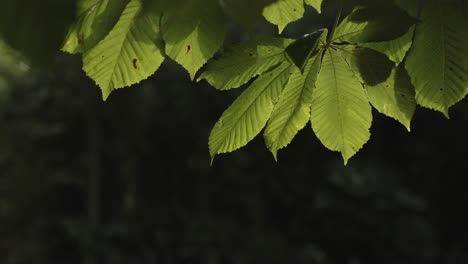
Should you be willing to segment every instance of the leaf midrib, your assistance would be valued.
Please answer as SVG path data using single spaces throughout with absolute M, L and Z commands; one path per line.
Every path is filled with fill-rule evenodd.
M 339 93 L 338 85 L 338 81 L 334 59 L 332 55 L 332 51 L 329 51 L 330 60 L 332 65 L 332 70 L 334 78 L 334 87 L 336 98 L 336 103 L 338 115 L 340 131 L 341 142 L 340 151 L 345 151 L 341 149 L 345 144 L 345 140 L 343 130 L 344 132 L 343 125 L 341 104 Z
M 252 102 L 241 114 L 237 120 L 231 127 L 231 128 L 237 126 L 238 122 L 245 116 L 245 113 L 247 113 L 255 103 L 265 92 L 271 85 L 273 83 L 286 71 L 289 69 L 289 66 L 283 70 L 274 78 L 266 85 L 264 87 L 257 97 Z
M 277 138 L 273 144 L 277 149 L 279 142 L 285 133 L 287 125 L 288 125 L 292 122 L 291 121 L 298 111 L 300 107 L 298 107 L 302 104 L 307 104 L 303 101 L 305 89 L 305 85 L 311 73 L 311 71 L 313 67 L 313 65 L 311 65 L 311 67 L 308 72 L 306 76 L 302 77 L 303 79 L 301 80 L 302 82 L 300 95 L 294 104 L 293 110 L 289 116 L 288 116 L 287 120 L 281 130 L 278 137 Z M 310 104 L 308 105 L 309 109 L 309 114 L 310 112 Z M 316 57 L 312 63 L 315 63 L 315 62 Z
M 266 84 L 263 89 L 255 99 L 249 105 L 244 111 L 242 111 L 238 118 L 236 118 L 235 122 L 231 122 L 231 126 L 224 126 L 224 130 L 225 130 L 229 131 L 228 135 L 230 136 L 232 134 L 233 128 L 237 127 L 239 123 L 245 116 L 248 111 L 254 106 L 256 102 L 268 89 L 271 85 L 273 83 L 279 79 L 282 74 L 290 68 L 289 66 L 285 66 L 285 68 L 278 73 L 276 77 Z M 219 147 L 217 148 L 216 152 L 217 152 L 226 144 L 226 140 L 223 140 Z
M 118 51 L 119 51 L 116 55 L 114 60 L 111 77 L 107 86 L 108 90 L 111 86 L 111 83 L 113 86 L 113 80 L 115 76 L 116 72 L 116 67 L 118 66 L 119 62 L 119 58 L 123 57 L 122 56 L 124 44 L 128 41 L 131 30 L 136 20 L 140 14 L 141 10 L 141 6 L 136 6 L 133 8 L 138 8 L 139 10 L 135 12 L 135 14 L 130 18 L 129 19 L 131 20 L 127 27 L 125 31 L 126 31 L 125 36 L 120 44 Z M 132 2 L 128 3 L 131 4 L 131 3 Z

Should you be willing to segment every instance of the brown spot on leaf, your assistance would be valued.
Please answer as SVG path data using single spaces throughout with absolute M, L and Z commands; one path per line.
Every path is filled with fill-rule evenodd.
M 79 35 L 78 33 L 77 40 L 78 45 L 82 45 L 83 43 L 83 37 L 84 39 L 83 34 L 80 33 Z
M 138 65 L 137 62 L 138 64 L 138 59 L 135 58 L 132 60 L 133 68 L 137 70 L 138 69 Z
M 190 52 L 192 48 L 191 45 L 187 45 L 187 47 L 185 55 L 188 55 Z

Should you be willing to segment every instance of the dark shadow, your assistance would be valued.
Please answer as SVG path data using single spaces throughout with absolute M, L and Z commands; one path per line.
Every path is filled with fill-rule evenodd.
M 367 48 L 361 48 L 357 47 L 352 51 L 355 57 L 356 65 L 362 77 L 364 82 L 369 85 L 374 86 L 386 80 L 390 76 L 391 72 L 394 67 L 394 63 L 389 60 L 387 56 L 381 53 L 371 49 Z
M 384 6 L 380 5 L 370 5 L 356 10 L 349 15 L 349 21 L 357 23 L 368 23 L 359 35 L 360 42 L 377 42 L 393 40 L 405 34 L 411 26 L 415 24 L 417 20 L 408 15 L 404 10 L 394 5 L 388 4 Z
M 41 66 L 49 66 L 55 59 L 55 55 L 60 48 L 68 27 L 73 22 L 75 11 L 75 1 L 67 0 L 46 0 L 42 1 L 28 0 L 6 0 L 1 2 L 0 15 L 0 37 L 11 47 L 19 51 L 31 60 L 35 64 Z
M 415 94 L 415 89 L 411 82 L 410 77 L 408 73 L 404 67 L 401 65 L 395 69 L 395 97 L 399 106 L 403 109 L 405 105 L 407 105 L 410 100 L 414 102 Z M 409 115 L 409 112 L 402 112 Z M 406 117 L 411 119 L 411 116 L 406 116 Z

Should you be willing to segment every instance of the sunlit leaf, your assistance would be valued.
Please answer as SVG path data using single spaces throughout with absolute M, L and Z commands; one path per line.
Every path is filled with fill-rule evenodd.
M 165 49 L 166 54 L 182 66 L 189 72 L 191 79 L 193 79 L 196 73 L 219 49 L 223 44 L 225 32 L 225 22 L 223 13 L 219 6 L 218 1 L 214 0 L 186 0 L 178 8 L 171 10 L 170 14 L 164 14 L 165 20 L 163 35 L 164 40 L 166 44 Z
M 278 150 L 287 146 L 292 141 L 295 136 L 310 120 L 310 109 L 312 102 L 312 94 L 315 84 L 321 61 L 321 52 L 307 62 L 303 73 L 297 68 L 295 68 L 281 96 L 279 101 L 276 105 L 264 132 L 265 140 L 266 144 L 276 159 Z
M 415 39 L 411 51 L 408 56 L 406 63 L 406 67 L 413 83 L 416 89 L 416 102 L 422 106 L 440 111 L 447 116 L 449 107 L 453 105 L 465 97 L 468 91 L 468 32 L 466 28 L 467 23 L 458 1 L 432 0 L 427 0 L 422 15 L 422 20 L 417 26 Z
M 354 71 L 365 85 L 368 97 L 371 103 L 379 112 L 395 119 L 405 126 L 409 132 L 410 124 L 416 108 L 415 95 L 414 88 L 405 69 L 401 67 L 395 68 L 393 62 L 388 59 L 385 55 L 376 51 L 369 49 L 349 46 L 341 52 Z
M 208 62 L 206 69 L 198 79 L 205 79 L 213 86 L 220 90 L 226 90 L 238 87 L 246 83 L 252 78 L 267 71 L 273 67 L 278 65 L 285 60 L 284 49 L 293 41 L 288 39 L 274 38 L 262 38 L 242 44 L 238 46 L 233 47 L 219 59 L 214 59 Z
M 345 164 L 353 155 L 357 153 L 370 138 L 370 134 L 369 130 L 372 122 L 371 107 L 361 83 L 355 75 L 339 52 L 329 47 L 325 53 L 323 59 L 322 64 L 313 94 L 313 99 L 311 109 L 311 120 L 313 130 L 324 146 L 331 150 L 341 152 Z
M 286 26 L 292 22 L 299 20 L 303 16 L 304 12 L 304 4 L 303 0 L 277 0 L 265 7 L 263 11 L 263 15 L 266 19 L 268 21 L 273 24 L 278 26 L 278 29 L 280 33 L 283 31 Z
M 364 43 L 360 46 L 371 48 L 385 54 L 393 61 L 397 64 L 400 64 L 404 59 L 406 55 L 412 44 L 414 34 L 415 26 L 414 24 L 404 35 L 394 40 L 387 41 L 381 42 L 368 43 Z M 417 17 L 419 0 L 396 0 L 395 4 L 406 11 L 409 15 L 413 17 Z
M 316 9 L 318 13 L 321 13 L 321 10 L 322 0 L 304 0 L 304 2 L 308 5 L 309 5 L 315 9 Z
M 285 62 L 273 70 L 262 75 L 256 80 L 252 84 L 247 90 L 243 92 L 223 114 L 213 128 L 209 138 L 209 148 L 212 159 L 216 154 L 231 152 L 244 146 L 257 135 L 258 135 L 267 122 L 280 95 L 290 75 L 293 68 L 289 63 Z
M 137 83 L 153 74 L 158 68 L 164 59 L 164 57 L 158 45 L 159 29 L 158 23 L 159 17 L 155 15 L 142 12 L 142 5 L 141 0 L 130 0 L 118 22 L 108 35 L 96 46 L 88 52 L 84 53 L 83 64 L 83 69 L 101 88 L 104 100 L 108 97 L 112 90 Z

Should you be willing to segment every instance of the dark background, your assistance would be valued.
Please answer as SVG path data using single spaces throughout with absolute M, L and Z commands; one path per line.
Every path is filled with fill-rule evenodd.
M 207 144 L 209 132 L 219 116 L 241 91 L 220 92 L 202 82 L 192 82 L 180 66 L 167 60 L 154 76 L 138 85 L 113 92 L 106 102 L 102 102 L 99 89 L 82 72 L 79 56 L 60 54 L 53 66 L 2 86 L 0 105 L 0 263 L 12 264 L 21 263 L 94 263 L 240 264 L 254 263 L 381 264 L 464 264 L 468 262 L 467 194 L 468 182 L 466 175 L 468 105 L 466 99 L 451 109 L 451 119 L 447 120 L 442 114 L 418 108 L 410 134 L 398 122 L 374 112 L 371 141 L 344 167 L 340 155 L 325 149 L 307 126 L 286 150 L 280 151 L 277 164 L 265 147 L 261 135 L 243 149 L 230 154 L 218 156 L 211 168 Z M 331 14 L 320 19 L 309 9 L 306 18 L 288 28 L 286 36 L 298 36 L 331 23 Z M 260 34 L 271 35 L 276 30 L 264 21 L 248 32 L 232 24 L 226 42 L 230 43 Z

